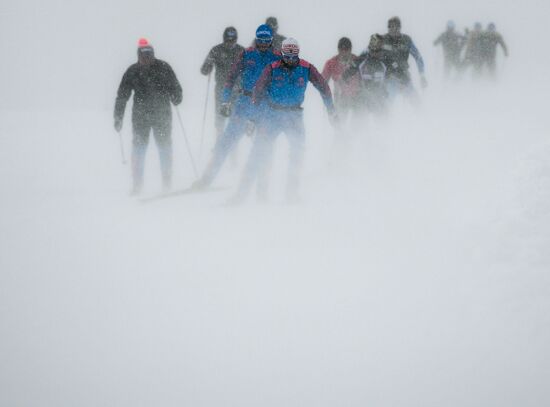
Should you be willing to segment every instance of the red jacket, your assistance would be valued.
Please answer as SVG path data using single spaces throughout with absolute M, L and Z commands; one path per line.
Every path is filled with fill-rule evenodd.
M 361 80 L 359 74 L 352 76 L 347 82 L 342 79 L 342 74 L 350 67 L 352 62 L 358 58 L 356 55 L 352 54 L 350 61 L 346 62 L 341 61 L 338 55 L 334 56 L 326 62 L 322 74 L 327 82 L 331 79 L 334 81 L 334 94 L 336 99 L 355 98 L 360 93 Z

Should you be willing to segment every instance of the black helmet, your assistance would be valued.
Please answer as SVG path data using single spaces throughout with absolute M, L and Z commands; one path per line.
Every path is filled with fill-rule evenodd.
M 275 17 L 272 16 L 267 18 L 265 24 L 269 25 L 275 33 L 276 30 L 277 32 L 278 26 L 278 22 L 276 17 Z
M 396 28 L 401 29 L 401 21 L 399 17 L 395 16 L 388 20 L 388 28 Z
M 352 44 L 350 39 L 346 37 L 342 37 L 338 42 L 338 50 L 351 50 L 352 48 Z
M 376 51 L 381 49 L 383 40 L 383 36 L 379 34 L 374 34 L 370 37 L 370 41 L 368 46 L 368 50 L 372 52 Z
M 224 42 L 229 41 L 236 41 L 238 37 L 238 35 L 237 31 L 234 27 L 230 26 L 230 27 L 225 28 L 223 35 L 223 40 Z

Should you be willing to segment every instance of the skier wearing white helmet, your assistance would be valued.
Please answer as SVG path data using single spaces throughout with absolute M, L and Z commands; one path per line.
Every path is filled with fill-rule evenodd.
M 268 174 L 273 154 L 273 144 L 279 134 L 284 133 L 289 138 L 290 152 L 287 187 L 287 201 L 295 202 L 298 198 L 299 181 L 304 154 L 305 134 L 302 105 L 308 82 L 312 83 L 320 92 L 332 123 L 336 122 L 337 118 L 330 89 L 325 79 L 313 65 L 299 57 L 300 48 L 298 42 L 292 38 L 287 38 L 281 46 L 282 59 L 267 66 L 264 70 L 254 89 L 253 96 L 253 102 L 257 104 L 267 102 L 267 110 L 259 128 L 237 193 L 231 203 L 239 203 L 244 199 L 250 190 L 254 181 L 258 179 L 258 199 L 263 200 L 267 199 Z

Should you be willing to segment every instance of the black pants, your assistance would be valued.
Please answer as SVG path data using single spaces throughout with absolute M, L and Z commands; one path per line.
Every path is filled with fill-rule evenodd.
M 133 138 L 132 161 L 132 170 L 134 189 L 140 190 L 143 185 L 145 158 L 150 135 L 152 130 L 157 145 L 160 161 L 162 177 L 164 187 L 170 187 L 172 176 L 172 150 L 171 127 L 171 114 L 160 114 L 156 115 L 146 114 L 134 113 L 133 118 Z

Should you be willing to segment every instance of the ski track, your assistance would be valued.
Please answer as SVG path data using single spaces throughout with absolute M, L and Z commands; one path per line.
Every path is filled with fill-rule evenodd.
M 546 117 L 548 81 L 530 82 L 520 67 L 521 39 L 509 40 L 518 58 L 503 69 L 500 83 L 441 83 L 434 73 L 419 110 L 399 102 L 387 122 L 370 123 L 367 131 L 353 135 L 349 149 L 335 143 L 317 94 L 308 91 L 306 106 L 307 150 L 302 203 L 288 206 L 283 201 L 286 144 L 279 139 L 270 203 L 261 206 L 252 199 L 238 208 L 223 205 L 233 190 L 193 194 L 144 203 L 129 197 L 129 165 L 121 165 L 117 135 L 112 129 L 112 108 L 5 108 L 0 113 L 0 406 L 301 406 L 509 406 L 540 407 L 550 405 L 547 379 L 550 375 L 550 148 Z M 175 188 L 186 188 L 194 180 L 182 137 L 174 121 Z M 194 152 L 198 151 L 202 100 L 196 107 L 187 98 L 181 110 Z M 159 193 L 159 165 L 152 139 L 146 163 L 146 197 Z M 241 170 L 226 168 L 215 185 L 235 187 Z M 106 81 L 114 89 L 126 60 L 110 51 L 117 66 Z M 185 94 L 199 95 L 199 85 L 186 83 L 197 76 L 181 76 Z M 129 106 L 123 132 L 126 157 L 130 154 Z M 407 19 L 427 45 L 433 29 L 416 26 Z M 324 47 L 306 36 L 304 43 L 317 56 Z M 241 167 L 251 141 L 245 138 L 238 152 Z M 166 40 L 158 47 L 165 52 L 180 40 Z M 148 22 L 148 13 L 137 10 L 134 18 Z M 542 69 L 533 66 L 532 78 L 542 78 Z M 433 53 L 426 51 L 428 64 L 434 70 Z M 382 11 L 374 8 L 372 19 L 381 20 Z M 138 36 L 126 28 L 120 28 L 130 39 Z M 214 40 L 214 35 L 201 39 L 201 46 Z M 180 57 L 180 66 L 197 68 Z M 493 7 L 480 7 L 484 17 Z M 205 147 L 202 166 L 210 154 Z M 211 24 L 227 24 L 218 17 Z

